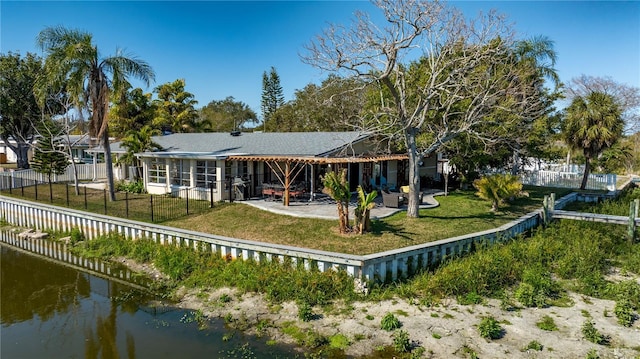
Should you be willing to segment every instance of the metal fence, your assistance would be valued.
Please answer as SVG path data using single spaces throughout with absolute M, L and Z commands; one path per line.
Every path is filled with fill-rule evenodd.
M 77 194 L 73 185 L 69 183 L 44 183 L 37 180 L 21 179 L 13 183 L 21 186 L 0 190 L 0 193 L 44 203 L 87 211 L 95 213 L 158 223 L 190 215 L 202 213 L 213 207 L 214 203 L 211 198 L 200 193 L 194 193 L 194 189 L 185 189 L 175 190 L 170 193 L 160 195 L 138 194 L 126 192 L 115 192 L 115 201 L 110 201 L 107 189 L 98 189 L 81 186 Z

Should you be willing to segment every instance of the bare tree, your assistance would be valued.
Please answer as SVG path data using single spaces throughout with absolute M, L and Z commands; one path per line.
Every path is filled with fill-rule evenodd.
M 364 129 L 387 139 L 402 142 L 408 151 L 410 192 L 407 217 L 418 217 L 419 163 L 422 159 L 442 149 L 448 142 L 462 134 L 470 135 L 491 142 L 499 132 L 495 128 L 503 128 L 501 121 L 512 121 L 536 116 L 532 111 L 540 108 L 538 92 L 525 80 L 533 76 L 523 74 L 523 67 L 516 66 L 517 58 L 514 54 L 514 35 L 502 16 L 493 11 L 469 20 L 458 10 L 442 2 L 414 0 L 374 0 L 373 2 L 383 13 L 386 22 L 382 28 L 363 12 L 356 13 L 351 27 L 331 25 L 307 45 L 303 61 L 324 70 L 338 72 L 357 77 L 365 83 L 378 86 L 380 103 L 369 116 L 369 121 L 363 124 Z M 508 112 L 510 116 L 491 116 L 497 109 Z
M 570 101 L 577 97 L 585 97 L 594 92 L 599 92 L 607 94 L 613 97 L 622 111 L 622 118 L 625 123 L 625 132 L 630 133 L 634 133 L 640 131 L 640 88 L 617 82 L 610 77 L 597 77 L 584 75 L 572 79 L 566 89 L 566 98 Z

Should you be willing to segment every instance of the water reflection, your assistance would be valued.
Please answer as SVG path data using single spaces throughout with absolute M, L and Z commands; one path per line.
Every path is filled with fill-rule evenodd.
M 219 358 L 250 357 L 294 357 L 293 351 L 287 348 L 265 345 L 265 338 L 244 337 L 241 333 L 235 333 L 230 341 L 227 329 L 222 322 L 214 321 L 208 323 L 207 329 L 200 330 L 197 323 L 180 322 L 187 312 L 167 305 L 149 305 L 151 299 L 147 293 L 117 281 L 95 276 L 19 250 L 2 243 L 0 247 L 0 317 L 2 324 L 0 340 L 0 358 L 7 358 L 177 358 L 189 358 L 212 357 Z

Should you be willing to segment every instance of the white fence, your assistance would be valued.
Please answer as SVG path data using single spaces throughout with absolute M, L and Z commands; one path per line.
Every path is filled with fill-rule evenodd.
M 47 176 L 37 172 L 31 168 L 27 170 L 20 170 L 0 172 L 0 190 L 3 190 L 11 188 L 18 188 L 24 185 L 31 185 L 35 182 L 48 182 Z M 106 168 L 105 163 L 101 163 L 97 164 L 75 164 L 79 180 L 94 180 L 106 178 Z M 66 169 L 65 173 L 60 175 L 52 175 L 52 182 L 70 182 L 74 181 L 73 165 L 69 165 Z
M 196 248 L 205 248 L 222 256 L 237 259 L 246 259 L 265 260 L 290 258 L 293 263 L 301 263 L 307 268 L 315 267 L 322 271 L 333 269 L 343 269 L 354 277 L 374 281 L 394 280 L 428 267 L 448 257 L 459 255 L 470 251 L 475 244 L 509 239 L 538 226 L 542 220 L 542 209 L 532 212 L 498 228 L 481 232 L 363 256 L 331 252 L 231 238 L 124 219 L 63 208 L 0 196 L 0 216 L 9 223 L 23 227 L 44 230 L 69 231 L 73 228 L 78 228 L 90 239 L 115 232 L 131 239 L 148 238 L 162 244 L 180 245 Z M 564 203 L 562 198 L 557 204 Z
M 530 171 L 522 175 L 522 180 L 523 184 L 528 185 L 548 187 L 569 188 L 579 188 L 583 177 L 583 173 L 543 171 Z M 607 190 L 612 191 L 616 190 L 616 186 L 617 176 L 614 174 L 590 174 L 587 183 L 586 189 L 595 190 Z

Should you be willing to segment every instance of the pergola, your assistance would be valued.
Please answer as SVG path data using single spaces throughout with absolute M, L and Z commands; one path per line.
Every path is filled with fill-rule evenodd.
M 252 161 L 265 162 L 276 175 L 284 189 L 283 200 L 283 204 L 289 207 L 289 192 L 291 184 L 291 178 L 295 178 L 304 168 L 305 165 L 322 164 L 342 164 L 375 162 L 395 160 L 404 160 L 408 159 L 408 154 L 391 154 L 387 155 L 381 155 L 338 157 L 285 156 L 271 155 L 231 155 L 226 160 L 245 161 Z M 311 185 L 311 191 L 313 192 L 315 186 L 312 180 Z

